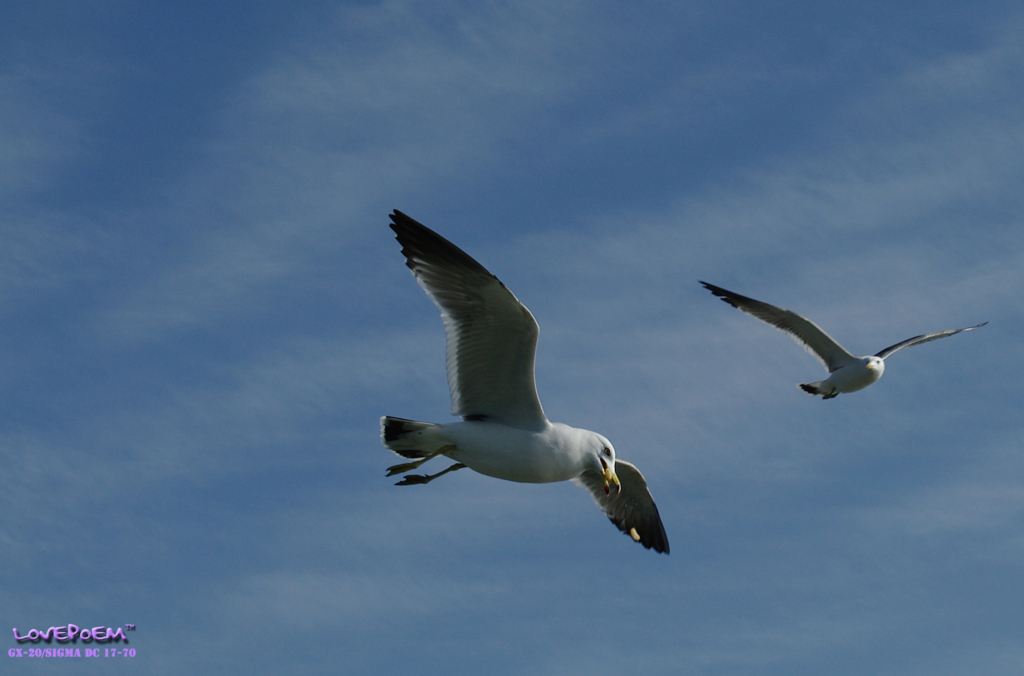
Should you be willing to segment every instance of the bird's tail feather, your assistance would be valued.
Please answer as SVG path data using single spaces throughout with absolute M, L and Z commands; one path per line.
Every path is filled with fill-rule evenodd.
M 381 420 L 381 441 L 387 448 L 400 455 L 407 458 L 424 458 L 429 451 L 424 450 L 424 446 L 432 445 L 429 440 L 424 438 L 424 433 L 440 426 L 439 425 L 388 416 L 383 416 Z
M 812 383 L 803 383 L 798 386 L 809 394 L 822 396 L 825 399 L 833 398 L 838 395 L 834 390 L 822 388 L 822 386 L 825 381 L 820 381 Z

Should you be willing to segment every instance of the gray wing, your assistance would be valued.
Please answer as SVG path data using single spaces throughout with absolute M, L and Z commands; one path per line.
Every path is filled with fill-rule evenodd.
M 858 359 L 850 353 L 813 322 L 791 311 L 779 308 L 729 291 L 702 281 L 702 285 L 726 303 L 769 324 L 786 333 L 820 361 L 830 373 Z
M 621 485 L 618 492 L 612 489 L 610 494 L 606 494 L 603 474 L 589 469 L 573 481 L 587 490 L 612 522 L 623 532 L 629 534 L 646 548 L 665 554 L 669 553 L 668 539 L 656 505 L 647 487 L 645 479 L 635 466 L 628 462 L 616 459 L 615 470 Z
M 884 359 L 893 353 L 901 349 L 946 337 L 965 331 L 976 329 L 989 323 L 984 321 L 983 323 L 970 327 L 953 330 L 949 330 L 916 336 L 903 341 L 888 347 L 879 352 L 874 356 Z
M 452 415 L 475 420 L 485 419 L 520 428 L 539 429 L 548 424 L 535 389 L 534 358 L 539 329 L 530 311 L 493 275 L 459 248 L 421 224 L 396 210 L 391 216 L 391 228 L 395 231 L 407 264 L 421 286 L 441 311 L 446 333 L 446 364 L 452 402 Z

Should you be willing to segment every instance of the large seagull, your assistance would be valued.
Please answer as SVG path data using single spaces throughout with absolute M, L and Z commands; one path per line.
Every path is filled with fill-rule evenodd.
M 446 333 L 446 360 L 453 415 L 464 418 L 460 423 L 436 424 L 386 416 L 381 418 L 381 440 L 388 449 L 414 461 L 388 467 L 387 477 L 411 471 L 436 456 L 445 456 L 457 462 L 434 475 L 407 475 L 397 485 L 423 484 L 466 466 L 484 475 L 517 482 L 539 483 L 571 480 L 586 489 L 618 528 L 646 547 L 667 554 L 670 548 L 659 513 L 642 475 L 634 465 L 617 458 L 612 444 L 601 434 L 549 421 L 545 416 L 535 387 L 534 360 L 539 328 L 532 314 L 500 281 L 466 253 L 420 223 L 396 210 L 391 216 L 393 230 L 417 282 L 440 309 Z
M 798 385 L 806 392 L 828 399 L 836 397 L 839 393 L 849 393 L 863 389 L 881 378 L 885 368 L 884 360 L 895 352 L 904 348 L 935 340 L 984 326 L 988 321 L 971 327 L 943 331 L 916 336 L 887 347 L 873 356 L 855 357 L 813 322 L 791 311 L 776 307 L 729 291 L 702 281 L 702 285 L 726 303 L 771 325 L 788 334 L 826 367 L 830 375 L 826 380 Z

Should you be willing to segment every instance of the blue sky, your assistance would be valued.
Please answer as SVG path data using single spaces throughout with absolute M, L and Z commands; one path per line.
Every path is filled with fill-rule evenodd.
M 161 3 L 108 1 L 9 3 L 0 11 L 0 606 L 7 628 L 136 624 L 134 673 L 559 674 L 1018 674 L 1024 664 L 1024 476 L 1022 399 L 1024 248 L 1024 13 L 1017 3 L 650 3 L 560 2 Z M 461 471 L 426 486 L 394 487 L 383 471 L 396 460 L 378 441 L 380 415 L 450 421 L 440 317 L 405 267 L 386 215 L 396 207 L 438 231 L 493 271 L 533 312 L 541 326 L 536 382 L 550 418 L 603 433 L 646 474 L 673 548 L 668 558 L 634 545 L 572 484 L 516 485 Z M 698 279 L 808 315 L 856 354 L 871 354 L 910 335 L 990 321 L 986 328 L 895 354 L 871 389 L 822 402 L 795 387 L 826 374 L 788 338 L 711 297 Z M 6 658 L 16 673 L 54 673 L 46 659 Z M 60 667 L 70 673 L 109 673 L 115 666 L 81 659 Z

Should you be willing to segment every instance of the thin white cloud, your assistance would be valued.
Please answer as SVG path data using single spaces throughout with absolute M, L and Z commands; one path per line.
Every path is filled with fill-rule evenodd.
M 55 74 L 25 66 L 14 66 L 0 71 L 0 89 L 4 94 L 0 103 L 0 195 L 9 200 L 14 196 L 45 187 L 57 171 L 83 151 L 83 132 L 79 121 L 53 104 L 49 96 L 63 85 Z

